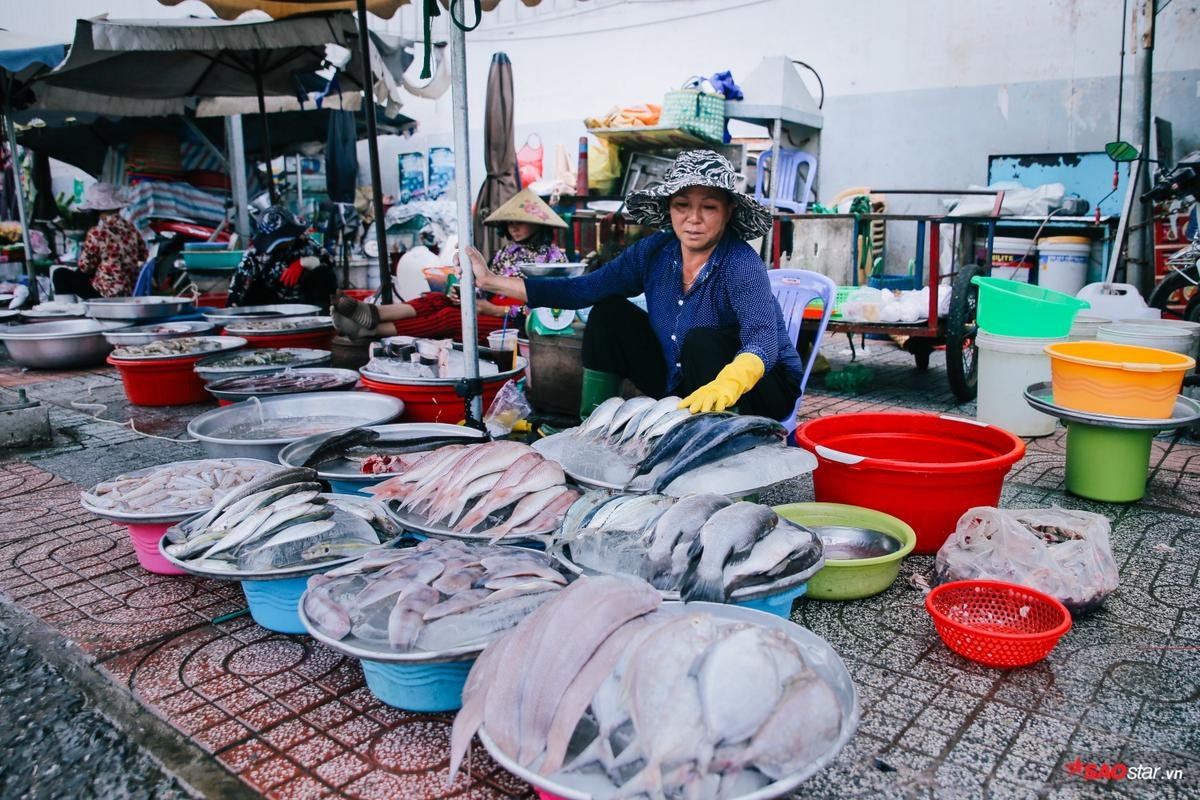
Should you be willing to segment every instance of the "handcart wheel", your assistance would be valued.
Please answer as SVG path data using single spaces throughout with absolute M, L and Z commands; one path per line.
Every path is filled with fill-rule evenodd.
M 1197 306 L 1197 300 L 1200 296 L 1196 281 L 1200 280 L 1196 266 L 1179 272 L 1173 271 L 1164 276 L 1163 280 L 1154 287 L 1146 301 L 1149 306 L 1167 312 L 1169 307 L 1173 306 L 1177 308 L 1181 306 L 1185 308 L 1184 316 L 1191 320 L 1190 312 Z
M 946 330 L 946 361 L 948 378 L 952 392 L 960 402 L 974 400 L 977 392 L 977 357 L 976 334 L 978 329 L 976 319 L 978 296 L 978 288 L 970 282 L 974 276 L 985 272 L 979 265 L 969 264 L 961 267 L 954 279 Z

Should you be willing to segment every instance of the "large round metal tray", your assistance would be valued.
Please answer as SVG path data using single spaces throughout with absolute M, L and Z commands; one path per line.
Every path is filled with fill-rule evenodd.
M 187 426 L 188 434 L 199 440 L 206 449 L 216 457 L 260 457 L 275 461 L 280 448 L 307 436 L 246 439 L 229 438 L 226 434 L 234 425 L 261 420 L 298 419 L 309 417 L 334 416 L 347 418 L 346 424 L 330 431 L 388 423 L 403 412 L 404 404 L 397 398 L 370 392 L 316 392 L 245 401 L 206 412 L 193 419 Z
M 525 277 L 539 278 L 544 277 L 576 277 L 583 274 L 588 264 L 581 262 L 559 263 L 535 263 L 523 262 L 515 265 Z
M 19 315 L 22 320 L 35 323 L 40 322 L 61 321 L 87 318 L 82 303 L 72 304 L 77 306 L 77 310 L 40 310 L 36 308 L 20 310 Z
M 305 608 L 307 589 L 298 603 L 300 619 L 310 636 L 338 652 L 357 658 L 386 663 L 408 664 L 449 662 L 473 660 L 487 645 L 470 645 L 436 652 L 398 653 L 392 650 L 376 649 L 344 640 L 337 640 L 321 632 L 307 617 Z M 523 554 L 528 555 L 529 551 L 521 549 Z M 553 560 L 549 559 L 552 567 Z
M 282 371 L 262 374 L 263 377 L 288 373 L 299 375 L 327 375 L 340 379 L 338 384 L 317 389 L 301 389 L 289 391 L 232 391 L 220 389 L 220 383 L 250 376 L 240 375 L 206 384 L 206 390 L 219 400 L 238 402 L 254 397 L 262 398 L 318 392 L 347 391 L 355 387 L 359 379 L 358 373 L 352 370 L 332 368 L 286 368 Z
M 197 514 L 205 513 L 210 510 L 211 506 L 185 510 L 149 512 L 124 512 L 100 508 L 89 504 L 81 498 L 81 505 L 84 509 L 97 516 L 119 522 L 131 522 L 141 524 L 159 522 L 172 522 L 181 521 Z M 190 459 L 146 468 L 119 475 L 117 478 L 134 478 L 147 476 L 165 468 L 196 463 L 214 459 Z M 259 459 L 241 458 L 231 458 L 226 460 L 236 463 L 265 465 L 271 468 L 267 474 L 284 469 L 280 465 Z M 92 486 L 88 491 L 90 495 L 96 487 Z
M 306 316 L 302 317 L 289 317 L 258 319 L 238 319 L 225 324 L 225 333 L 233 335 L 262 337 L 269 336 L 283 336 L 332 328 L 332 316 Z M 295 326 L 281 329 L 258 329 L 251 327 L 245 327 L 245 323 L 252 322 L 278 322 L 285 319 L 295 321 Z
M 788 796 L 806 780 L 831 763 L 855 735 L 860 719 L 860 708 L 856 689 L 844 662 L 830 644 L 814 633 L 781 617 L 754 609 L 717 603 L 696 602 L 677 605 L 686 611 L 705 611 L 721 619 L 756 625 L 784 632 L 798 645 L 809 667 L 831 687 L 839 702 L 842 719 L 839 736 L 827 751 L 801 771 L 766 786 L 752 793 L 739 796 L 733 800 L 760 800 Z M 477 734 L 491 756 L 507 771 L 543 791 L 566 800 L 595 800 L 596 794 L 551 779 L 522 766 L 498 748 L 482 727 Z M 567 763 L 578 751 L 568 751 Z M 664 609 L 675 607 L 673 603 L 664 605 Z
M 808 581 L 825 566 L 824 553 L 810 568 L 769 583 L 743 587 L 735 590 L 729 597 L 730 602 L 740 602 L 752 600 L 771 595 L 783 593 Z M 572 560 L 569 553 L 569 541 L 551 546 L 548 552 L 567 570 L 577 576 L 589 575 L 620 574 L 624 573 L 605 573 L 582 566 Z M 657 590 L 664 600 L 680 601 L 681 597 L 677 590 Z
M 116 347 L 148 344 L 155 341 L 193 336 L 204 336 L 212 332 L 216 327 L 211 323 L 200 321 L 179 321 L 175 322 L 164 322 L 128 327 L 105 334 L 105 338 Z
M 1062 420 L 1066 423 L 1081 423 L 1100 427 L 1146 431 L 1158 431 L 1175 429 L 1200 423 L 1200 401 L 1184 395 L 1177 396 L 1172 416 L 1168 419 L 1131 418 L 1098 414 L 1065 408 L 1054 403 L 1051 381 L 1031 384 L 1024 393 L 1027 403 L 1036 410 Z
M 173 565 L 191 574 L 203 577 L 227 580 L 268 580 L 300 577 L 320 573 L 332 568 L 355 560 L 356 556 L 324 561 L 312 566 L 304 565 L 276 570 L 258 571 L 222 570 L 201 568 L 187 561 L 178 559 L 170 555 L 164 548 L 165 536 L 159 542 L 158 548 L 161 555 Z M 334 514 L 331 518 L 339 527 L 354 527 L 364 531 L 369 531 L 378 540 L 378 535 L 372 526 L 360 517 L 343 509 L 347 503 L 344 496 L 335 494 L 321 495 L 332 505 L 336 506 Z
M 252 348 L 246 351 L 275 349 L 291 353 L 297 357 L 295 361 L 285 364 L 252 365 L 242 366 L 221 366 L 225 355 L 219 353 L 196 362 L 195 372 L 205 382 L 214 382 L 230 377 L 238 377 L 256 374 L 269 374 L 292 369 L 323 366 L 331 363 L 331 351 L 306 348 Z
M 380 433 L 379 445 L 397 444 L 405 441 L 433 436 L 457 437 L 468 443 L 485 441 L 485 435 L 479 431 L 461 426 L 442 423 L 398 423 L 397 424 L 370 426 L 366 429 Z M 374 484 L 395 476 L 401 473 L 362 474 L 358 463 L 337 458 L 318 467 L 318 475 L 321 479 L 352 483 Z M 288 445 L 279 454 L 279 462 L 287 466 L 299 466 L 322 444 L 335 433 L 327 433 L 311 436 Z
M 390 375 L 369 370 L 365 366 L 359 368 L 359 373 L 364 377 L 377 382 L 400 385 L 452 386 L 464 379 L 461 377 L 435 378 L 407 377 Z M 480 378 L 485 382 L 504 381 L 515 377 L 525 370 L 527 363 L 525 358 L 517 357 L 517 367 L 507 370 L 503 370 L 496 374 Z
M 229 336 L 202 336 L 197 338 L 216 343 L 219 348 L 200 351 L 154 355 L 126 355 L 121 353 L 120 348 L 113 351 L 112 358 L 119 361 L 134 361 L 138 362 L 151 361 L 166 361 L 184 359 L 193 359 L 201 356 L 205 358 L 240 349 L 248 343 L 244 338 Z
M 813 471 L 817 466 L 817 459 L 805 450 L 781 445 L 761 445 L 743 453 L 730 456 L 678 477 L 662 492 L 673 497 L 681 497 L 690 493 L 711 492 L 737 498 L 754 494 Z M 591 488 L 640 493 L 648 491 L 648 481 L 643 479 L 630 483 L 634 469 L 633 463 L 618 456 L 595 441 L 576 437 L 571 429 L 535 441 L 532 446 L 539 453 L 558 462 L 568 476 L 581 485 Z M 604 464 L 611 468 L 605 472 L 600 469 Z
M 98 319 L 127 320 L 160 319 L 185 313 L 195 309 L 194 299 L 168 296 L 144 296 L 133 297 L 101 298 L 83 301 L 87 315 Z
M 64 369 L 100 365 L 113 348 L 104 338 L 104 333 L 124 327 L 127 323 L 102 321 L 90 319 L 70 319 L 59 321 L 0 327 L 0 341 L 5 342 L 10 358 L 22 366 L 34 369 Z
M 204 313 L 205 319 L 216 324 L 225 325 L 241 320 L 252 319 L 262 319 L 276 317 L 295 317 L 314 316 L 319 314 L 321 310 L 318 306 L 303 304 L 274 304 L 266 305 L 235 307 L 219 309 Z

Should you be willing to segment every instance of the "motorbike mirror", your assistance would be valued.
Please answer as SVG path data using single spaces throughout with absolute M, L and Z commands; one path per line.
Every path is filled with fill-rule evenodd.
M 1137 160 L 1139 156 L 1139 150 L 1128 142 L 1122 141 L 1114 141 L 1105 145 L 1105 152 L 1112 161 L 1119 163 L 1131 162 Z

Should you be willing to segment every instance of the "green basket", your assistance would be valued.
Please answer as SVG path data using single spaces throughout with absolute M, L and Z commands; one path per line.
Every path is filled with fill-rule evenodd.
M 215 271 L 235 269 L 240 263 L 245 253 L 241 250 L 184 250 L 183 259 L 188 270 L 211 270 Z
M 1016 281 L 991 277 L 975 276 L 971 282 L 979 287 L 977 318 L 979 328 L 991 334 L 1002 336 L 1033 338 L 1055 338 L 1068 336 L 1075 316 L 1082 309 L 1091 308 L 1088 302 L 1064 293 Z

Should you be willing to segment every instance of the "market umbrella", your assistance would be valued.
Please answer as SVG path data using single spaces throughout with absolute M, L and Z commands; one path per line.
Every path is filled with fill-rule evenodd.
M 520 190 L 516 169 L 516 160 L 513 124 L 513 86 L 511 62 L 505 53 L 500 52 L 493 55 L 488 77 L 484 119 L 484 147 L 486 175 L 476 199 L 474 219 L 474 240 L 489 258 L 499 247 L 499 236 L 495 230 L 483 225 L 483 220 Z
M 267 95 L 296 95 L 306 90 L 302 79 L 323 68 L 328 44 L 352 46 L 355 30 L 352 16 L 326 13 L 268 22 L 229 22 L 207 19 L 159 20 L 78 20 L 73 44 L 66 61 L 39 80 L 47 85 L 86 93 L 138 99 L 163 99 L 216 97 L 257 97 L 262 121 L 266 126 L 265 99 Z M 363 87 L 353 66 L 342 74 L 357 90 Z M 271 153 L 269 129 L 262 128 L 268 164 Z M 268 181 L 274 199 L 273 181 Z
M 34 78 L 58 64 L 63 58 L 66 49 L 64 44 L 30 37 L 0 29 L 0 91 L 7 139 L 9 143 L 18 213 L 22 229 L 22 236 L 31 303 L 38 303 L 38 293 L 23 189 L 21 179 L 20 160 L 11 112 L 27 100 L 29 86 Z

